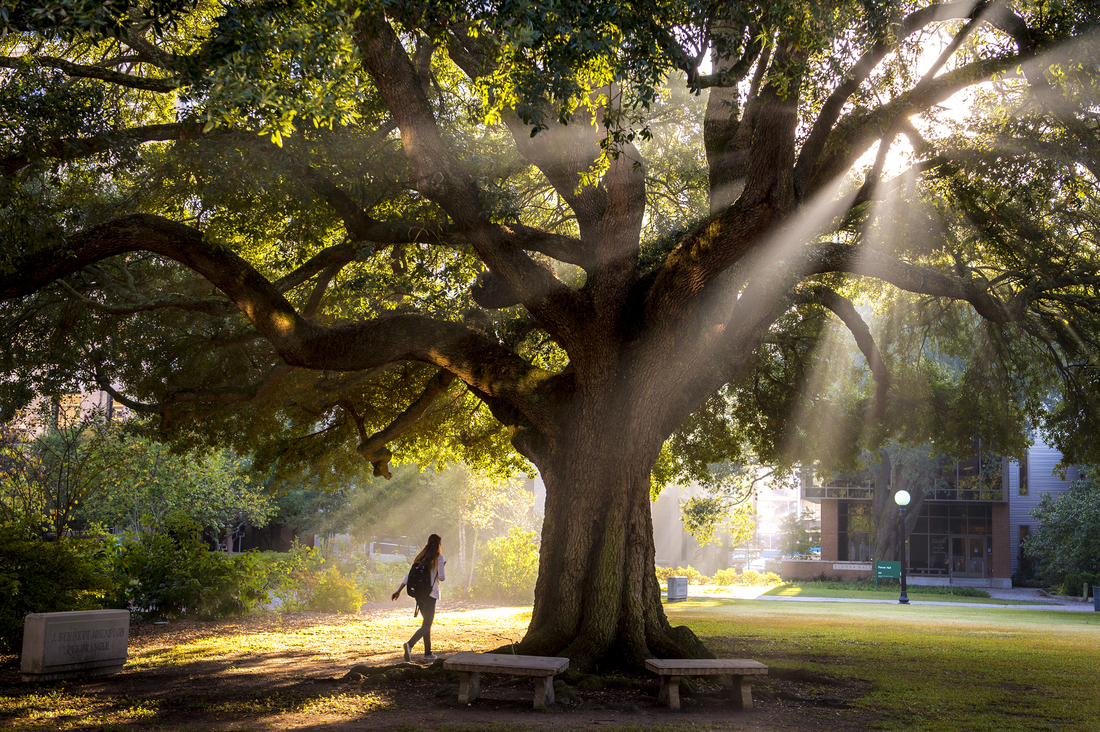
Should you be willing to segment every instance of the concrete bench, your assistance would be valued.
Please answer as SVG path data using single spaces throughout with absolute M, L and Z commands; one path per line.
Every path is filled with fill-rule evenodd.
M 736 707 L 747 709 L 752 708 L 751 679 L 752 675 L 767 675 L 768 666 L 753 660 L 731 659 L 647 659 L 646 664 L 647 669 L 659 675 L 661 682 L 658 703 L 667 704 L 670 709 L 676 710 L 680 709 L 679 690 L 680 677 L 686 676 L 724 675 L 731 677 L 732 683 L 731 694 Z
M 553 676 L 568 669 L 569 662 L 568 658 L 464 652 L 460 652 L 445 660 L 443 665 L 445 669 L 458 672 L 460 676 L 460 685 L 458 701 L 465 704 L 471 703 L 480 696 L 480 673 L 495 673 L 536 677 L 534 699 L 534 707 L 539 708 L 554 703 Z
M 125 610 L 95 610 L 30 614 L 25 617 L 21 671 L 23 681 L 46 681 L 77 677 L 110 674 L 121 670 L 127 658 L 130 613 Z

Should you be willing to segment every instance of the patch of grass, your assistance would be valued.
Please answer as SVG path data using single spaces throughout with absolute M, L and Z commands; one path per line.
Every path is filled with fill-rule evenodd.
M 100 730 L 127 729 L 128 722 L 149 720 L 157 715 L 158 700 L 134 700 L 123 695 L 110 698 L 103 698 L 69 690 L 67 686 L 39 692 L 24 686 L 0 689 L 0 721 L 7 730 L 45 730 L 68 729 L 80 727 Z
M 790 581 L 764 592 L 763 595 L 787 597 L 814 597 L 848 599 L 872 599 L 897 600 L 900 592 L 900 584 L 893 582 L 888 584 L 881 582 L 877 590 L 873 583 L 863 582 L 816 581 Z M 1011 600 L 990 598 L 988 592 L 976 588 L 941 586 L 916 586 L 910 585 L 907 590 L 907 596 L 912 600 L 951 602 L 953 601 L 982 604 L 1015 605 L 1040 605 L 1044 604 L 1026 600 Z
M 355 716 L 367 712 L 376 711 L 392 707 L 393 704 L 380 695 L 369 693 L 345 693 L 315 698 L 311 700 L 301 708 L 301 712 L 311 714 L 318 714 Z
M 682 603 L 665 608 L 672 622 L 691 626 L 718 656 L 755 658 L 777 669 L 809 671 L 819 675 L 858 678 L 870 681 L 871 691 L 854 703 L 859 710 L 884 720 L 878 728 L 893 730 L 975 731 L 1096 729 L 1100 711 L 1100 698 L 1097 694 L 1097 650 L 1100 646 L 1100 620 L 1090 613 L 947 606 L 912 606 L 865 604 L 815 604 L 717 600 Z
M 268 693 L 258 693 L 235 698 L 209 697 L 195 699 L 191 704 L 192 709 L 208 713 L 238 717 L 259 717 L 290 713 L 299 713 L 319 715 L 338 715 L 351 716 L 387 708 L 392 705 L 383 696 L 372 693 L 344 693 L 309 696 L 292 692 L 274 691 Z
M 433 725 L 426 727 L 410 723 L 400 723 L 392 726 L 392 732 L 544 732 L 547 726 L 519 723 L 486 723 Z M 726 725 L 718 725 L 677 722 L 665 724 L 638 724 L 634 723 L 618 724 L 599 724 L 598 729 L 602 732 L 708 732 L 713 729 L 726 731 L 739 728 Z
M 814 580 L 810 581 L 788 581 L 779 587 L 789 587 L 802 588 L 809 591 L 816 590 L 844 590 L 860 592 L 890 591 L 895 593 L 900 590 L 900 582 L 893 580 L 879 580 L 877 587 L 874 581 L 853 581 Z M 951 586 L 935 586 L 909 585 L 908 589 L 910 593 L 917 591 L 927 594 L 977 598 L 989 598 L 988 592 L 978 588 Z
M 219 660 L 229 662 L 234 666 L 245 666 L 248 658 L 274 653 L 308 652 L 313 658 L 354 665 L 361 658 L 391 655 L 396 659 L 401 653 L 400 645 L 420 624 L 419 619 L 413 620 L 411 610 L 408 616 L 373 618 L 350 616 L 335 618 L 329 616 L 322 622 L 310 627 L 281 627 L 277 621 L 262 629 L 243 629 L 238 633 L 197 635 L 192 639 L 170 647 L 132 648 L 126 669 L 140 669 L 186 665 L 194 662 Z M 494 648 L 523 637 L 531 612 L 529 607 L 496 608 L 440 614 L 432 629 L 433 651 L 445 655 L 472 648 Z

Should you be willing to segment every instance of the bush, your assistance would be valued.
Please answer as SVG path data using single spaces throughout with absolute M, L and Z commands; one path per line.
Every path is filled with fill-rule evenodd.
M 656 567 L 656 572 L 659 582 L 667 584 L 668 577 L 673 576 L 680 576 L 687 577 L 689 584 L 710 584 L 710 579 L 695 569 L 690 566 L 686 568 L 679 567 L 675 569 Z
M 307 602 L 308 609 L 320 612 L 337 613 L 358 613 L 363 600 L 352 579 L 342 574 L 337 569 L 333 568 L 320 575 L 312 588 L 311 594 Z
M 1088 573 L 1070 572 L 1065 575 L 1062 594 L 1069 596 L 1080 596 L 1085 589 L 1086 584 L 1088 587 L 1088 593 L 1091 597 L 1092 586 L 1093 587 L 1100 583 L 1100 575 Z
M 230 555 L 209 551 L 194 527 L 178 527 L 175 531 L 127 534 L 118 547 L 114 565 L 119 587 L 110 604 L 117 607 L 128 607 L 147 618 L 192 615 L 206 620 L 244 614 L 269 602 L 268 569 L 257 553 Z
M 525 531 L 518 527 L 513 527 L 507 535 L 490 540 L 486 544 L 480 560 L 475 594 L 479 597 L 510 602 L 532 603 L 538 568 L 538 553 L 537 534 L 533 531 Z
M 107 547 L 105 538 L 79 539 L 66 538 L 52 542 L 24 537 L 20 532 L 5 527 L 0 529 L 0 652 L 17 653 L 21 649 L 25 616 L 30 613 L 99 609 L 112 588 L 109 554 L 103 550 Z
M 1100 575 L 1100 482 L 1087 477 L 1072 483 L 1069 489 L 1056 498 L 1049 494 L 1043 495 L 1031 514 L 1038 522 L 1038 530 L 1023 541 L 1022 547 L 1025 553 L 1038 562 L 1041 576 L 1051 586 L 1062 585 L 1068 594 L 1078 596 L 1087 577 Z
M 761 573 L 755 570 L 747 569 L 740 577 L 738 584 L 744 586 L 758 586 L 777 585 L 782 583 L 782 579 L 776 574 L 772 572 L 765 572 Z
M 264 552 L 262 558 L 267 568 L 266 588 L 270 595 L 278 604 L 280 610 L 290 612 L 308 609 L 315 587 L 319 582 L 321 568 L 325 560 L 319 551 L 295 541 L 289 552 Z
M 380 601 L 388 599 L 404 578 L 408 571 L 409 567 L 405 562 L 389 562 L 367 559 L 360 562 L 355 573 L 355 581 L 357 589 L 365 600 Z
M 739 578 L 735 568 L 718 570 L 713 576 L 711 580 L 712 584 L 717 585 L 726 586 L 739 584 Z

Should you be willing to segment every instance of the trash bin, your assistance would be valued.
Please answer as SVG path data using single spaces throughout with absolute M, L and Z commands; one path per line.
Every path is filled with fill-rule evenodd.
M 1094 612 L 1100 612 L 1100 585 L 1093 585 Z
M 687 597 L 688 577 L 668 577 L 667 602 L 686 601 Z

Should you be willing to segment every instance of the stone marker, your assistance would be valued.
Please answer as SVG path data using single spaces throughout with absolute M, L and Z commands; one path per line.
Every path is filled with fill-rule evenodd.
M 688 577 L 670 576 L 667 580 L 666 602 L 671 602 L 686 601 L 688 596 Z
M 121 670 L 127 658 L 130 613 L 126 610 L 81 611 L 31 614 L 25 618 L 21 672 L 23 681 L 45 681 L 86 676 L 107 675 Z

